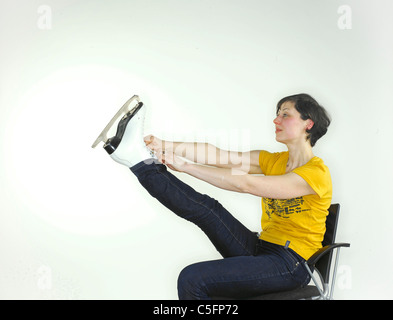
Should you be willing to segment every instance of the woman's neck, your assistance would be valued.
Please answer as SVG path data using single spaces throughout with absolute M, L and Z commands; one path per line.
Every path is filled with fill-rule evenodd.
M 311 160 L 314 156 L 313 151 L 311 145 L 307 142 L 306 144 L 299 146 L 288 146 L 287 144 L 289 154 L 286 168 L 286 172 L 290 172 L 296 168 L 304 165 Z

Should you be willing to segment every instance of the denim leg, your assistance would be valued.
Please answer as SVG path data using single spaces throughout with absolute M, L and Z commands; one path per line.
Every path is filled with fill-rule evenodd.
M 142 162 L 130 168 L 144 188 L 155 198 L 165 206 L 179 216 L 195 224 L 200 227 L 223 257 L 229 257 L 249 255 L 253 255 L 256 249 L 256 245 L 258 240 L 257 235 L 249 230 L 229 213 L 218 201 L 206 195 L 198 193 L 192 188 L 167 171 L 166 166 L 155 162 L 148 164 Z
M 231 299 L 239 299 L 250 298 L 267 293 L 289 290 L 304 286 L 311 280 L 304 266 L 304 260 L 289 250 L 277 245 L 266 243 L 267 248 L 263 249 L 256 256 L 244 256 L 234 257 L 211 261 L 202 262 L 190 265 L 181 271 L 178 280 L 178 291 L 179 299 L 184 300 L 208 300 L 213 297 L 217 297 Z

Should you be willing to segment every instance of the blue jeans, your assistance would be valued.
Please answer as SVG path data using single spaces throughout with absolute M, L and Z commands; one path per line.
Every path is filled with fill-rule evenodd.
M 206 195 L 198 193 L 192 188 L 167 171 L 166 166 L 154 162 L 149 164 L 141 162 L 131 168 L 141 184 L 152 196 L 177 215 L 197 225 L 207 236 L 224 259 L 210 261 L 193 264 L 183 269 L 178 278 L 178 294 L 180 299 L 210 299 L 215 296 L 240 299 L 277 291 L 294 289 L 305 285 L 311 280 L 304 266 L 304 259 L 288 248 L 260 240 L 258 234 L 249 230 L 229 213 L 218 201 Z

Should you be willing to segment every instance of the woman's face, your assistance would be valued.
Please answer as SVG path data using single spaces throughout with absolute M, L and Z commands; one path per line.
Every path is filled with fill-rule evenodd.
M 276 141 L 286 144 L 290 144 L 295 143 L 300 141 L 305 142 L 307 135 L 306 130 L 311 129 L 314 123 L 311 119 L 303 120 L 300 114 L 296 109 L 294 103 L 287 101 L 282 104 L 278 112 L 277 117 L 273 121 L 275 125 L 276 131 Z

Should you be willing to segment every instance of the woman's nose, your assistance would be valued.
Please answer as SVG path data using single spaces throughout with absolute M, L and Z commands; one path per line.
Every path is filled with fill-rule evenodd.
M 279 124 L 280 122 L 281 121 L 279 116 L 277 116 L 273 121 L 274 124 Z

